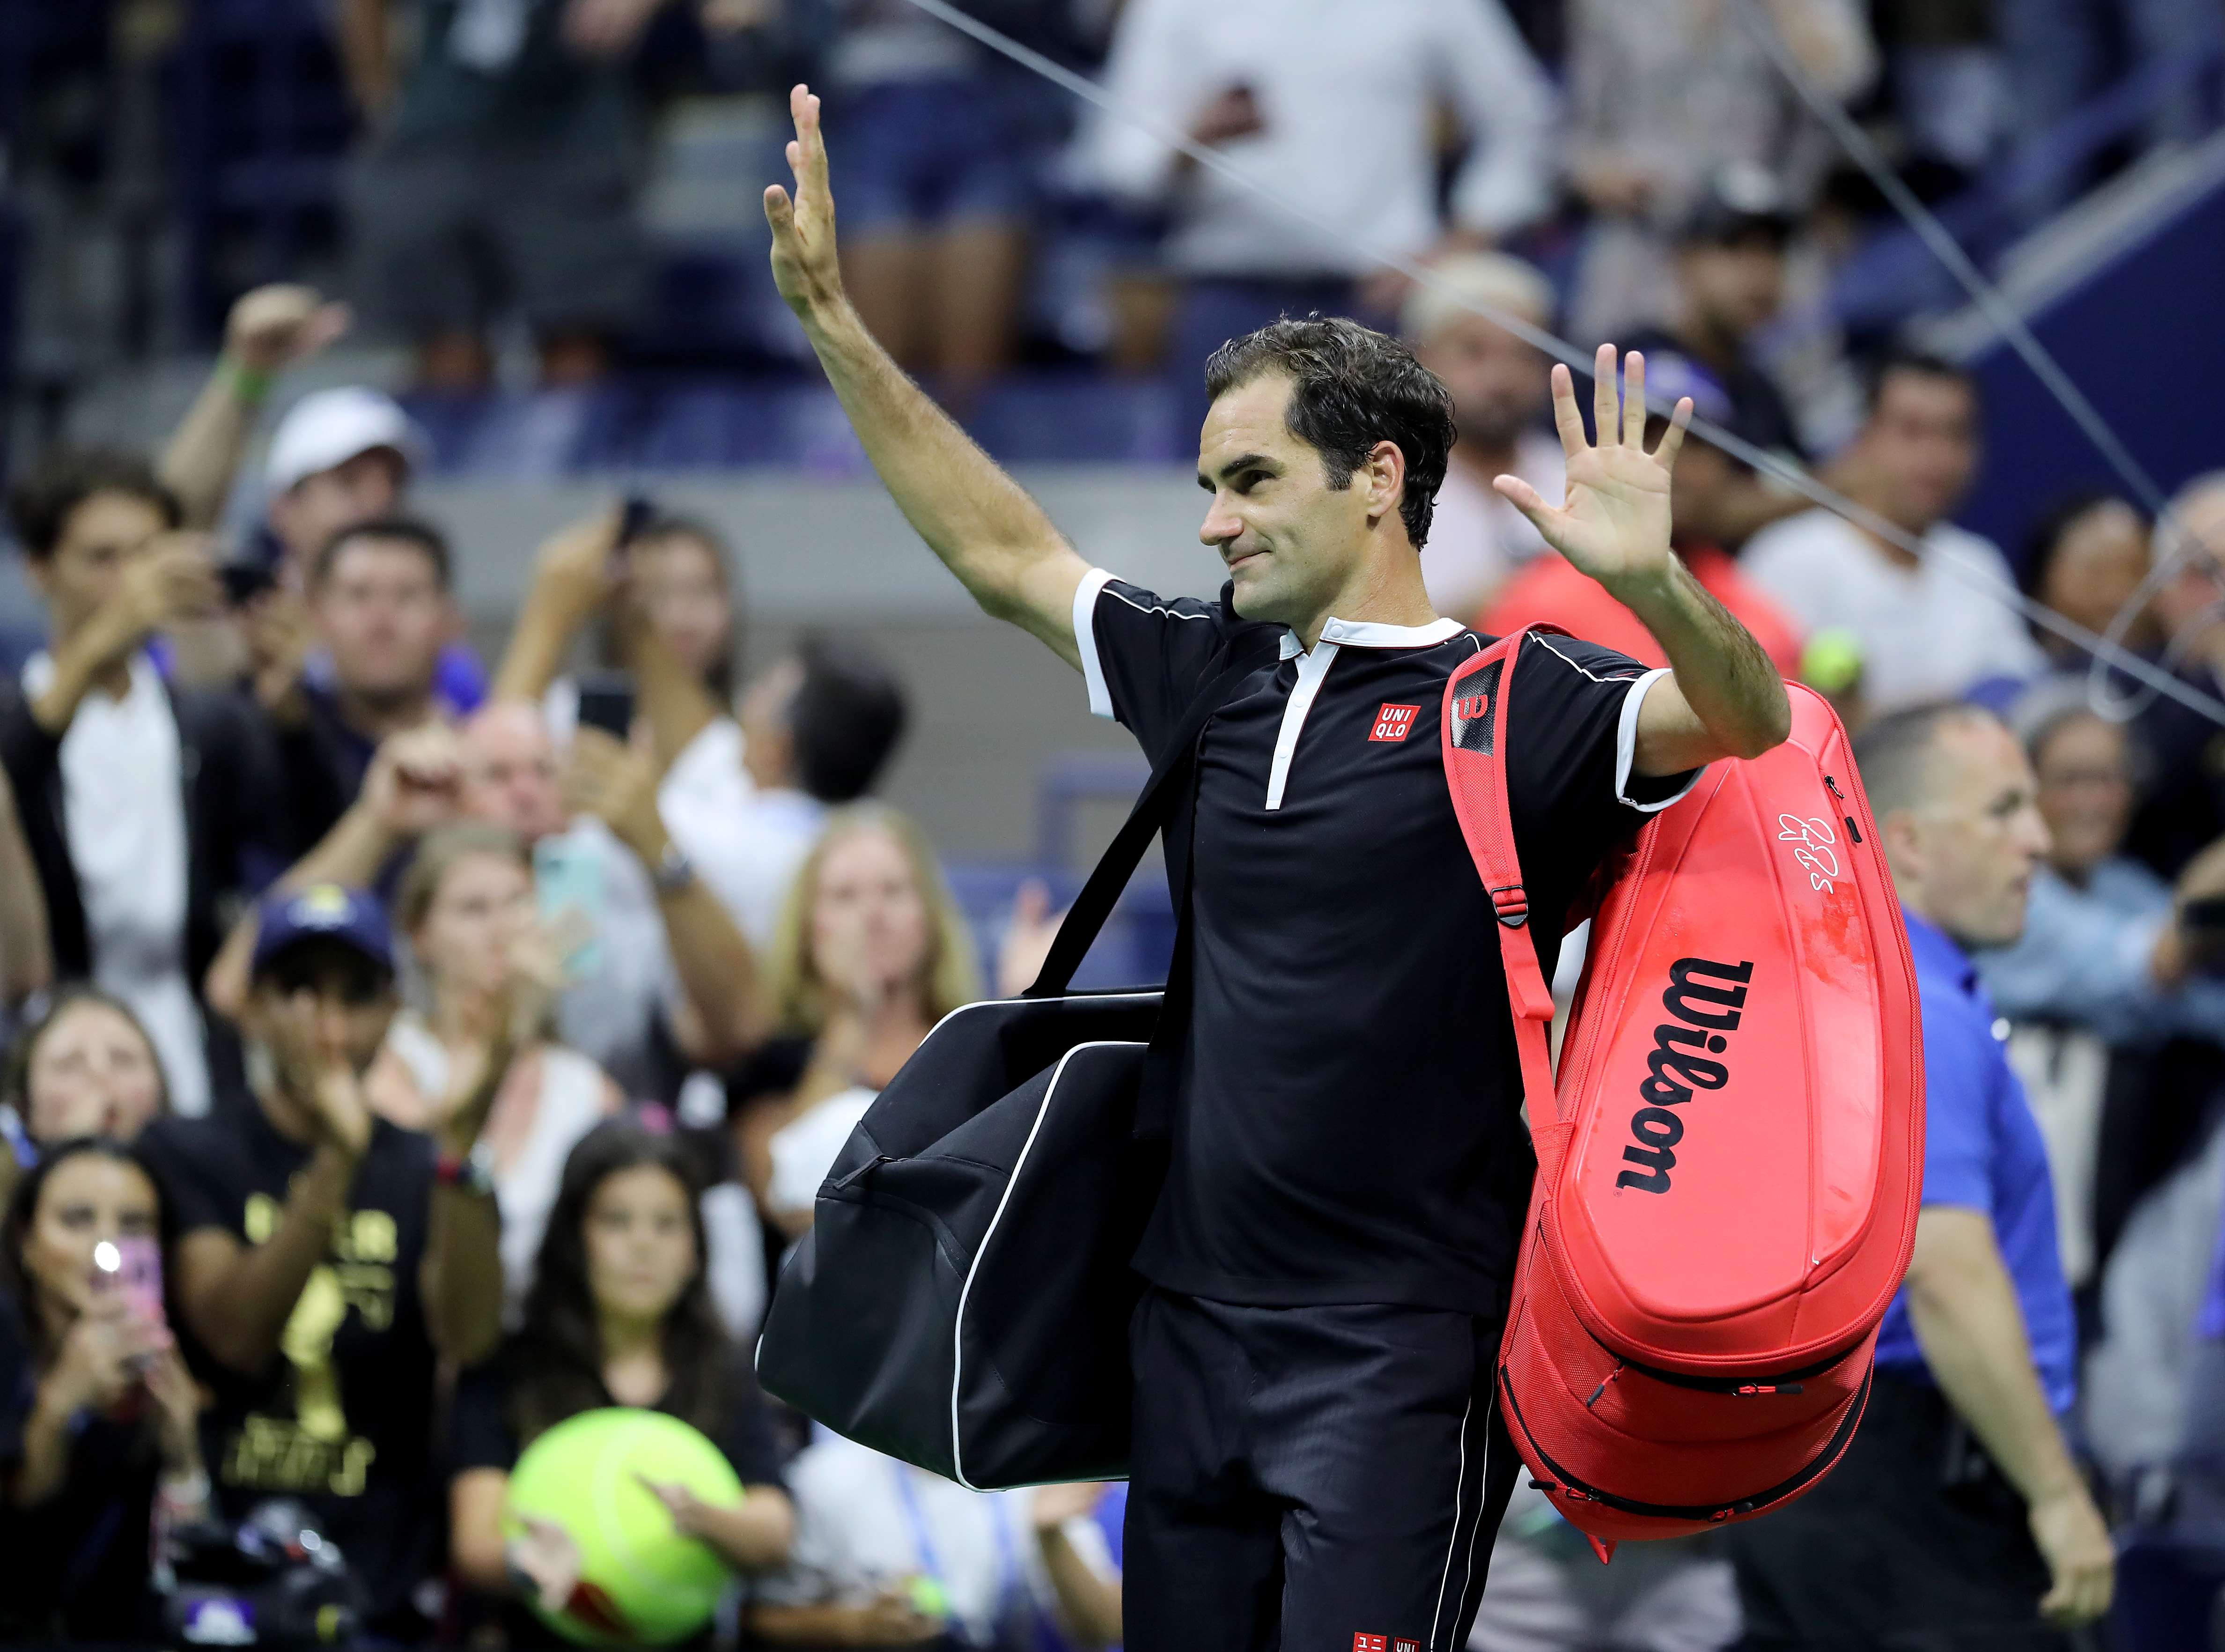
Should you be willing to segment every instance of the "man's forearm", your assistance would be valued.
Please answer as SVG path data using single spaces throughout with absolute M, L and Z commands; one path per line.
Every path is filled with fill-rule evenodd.
M 160 478 L 179 499 L 185 528 L 205 529 L 214 526 L 243 457 L 268 381 L 227 355 L 219 357 L 211 377 L 163 452 L 159 467 Z
M 2082 1484 L 2034 1369 L 2027 1333 L 2011 1280 L 1997 1256 L 1960 1253 L 1910 1274 L 1908 1299 L 1912 1325 L 1933 1378 L 2006 1477 L 2030 1504 L 2039 1503 Z
M 1677 684 L 1698 721 L 1726 753 L 1740 757 L 1755 757 L 1778 745 L 1790 731 L 1790 704 L 1782 679 L 1759 643 L 1692 575 L 1680 559 L 1672 558 L 1661 581 L 1615 592 L 1659 643 L 1675 673 Z
M 1087 569 L 1037 504 L 909 378 L 870 334 L 845 299 L 807 327 L 807 334 L 860 442 L 894 500 L 915 530 L 991 615 L 1024 625 L 1074 664 L 1080 659 L 1071 632 L 1070 606 L 1074 586 Z
M 426 1306 L 428 1337 L 438 1352 L 461 1365 L 471 1365 L 488 1357 L 500 1340 L 504 1282 L 499 1255 L 500 1215 L 493 1197 L 456 1186 L 436 1185 L 432 1192 L 428 1246 L 420 1282 Z
M 685 1052 L 700 1063 L 725 1065 L 749 1052 L 762 1033 L 755 956 L 732 918 L 699 876 L 676 893 L 661 895 L 658 902 L 673 962 L 682 988 L 700 1024 L 704 1047 Z
M 282 1332 L 314 1268 L 330 1249 L 333 1219 L 345 1208 L 357 1160 L 328 1143 L 319 1147 L 302 1172 L 295 1178 L 274 1231 L 266 1242 L 241 1247 L 232 1266 L 195 1293 L 193 1332 L 218 1361 L 242 1375 L 260 1376 L 277 1353 Z
M 722 710 L 700 677 L 662 643 L 644 619 L 636 616 L 622 632 L 626 658 L 633 671 L 640 714 L 650 727 L 658 772 L 663 772 Z

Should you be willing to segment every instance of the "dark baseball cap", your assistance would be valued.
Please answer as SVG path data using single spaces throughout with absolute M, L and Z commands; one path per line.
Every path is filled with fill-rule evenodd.
M 267 894 L 258 905 L 259 926 L 250 972 L 259 978 L 281 956 L 312 941 L 323 941 L 351 950 L 391 975 L 395 964 L 390 930 L 383 905 L 373 894 L 333 883 L 317 883 L 295 892 Z
M 1678 226 L 1677 239 L 1687 244 L 1726 245 L 1742 241 L 1750 237 L 1768 237 L 1781 245 L 1790 238 L 1797 224 L 1797 215 L 1779 181 L 1766 167 L 1748 161 L 1723 165 L 1708 175 L 1698 194 Z

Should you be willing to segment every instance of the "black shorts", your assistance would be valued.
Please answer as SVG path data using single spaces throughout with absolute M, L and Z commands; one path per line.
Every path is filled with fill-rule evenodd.
M 1493 1377 L 1500 1323 L 1458 1312 L 1377 1305 L 1258 1308 L 1210 1301 L 1149 1288 L 1131 1327 L 1136 1405 L 1124 1560 L 1125 1645 L 1134 1652 L 1450 1652 L 1463 1646 L 1484 1585 L 1492 1543 L 1519 1466 L 1498 1409 Z

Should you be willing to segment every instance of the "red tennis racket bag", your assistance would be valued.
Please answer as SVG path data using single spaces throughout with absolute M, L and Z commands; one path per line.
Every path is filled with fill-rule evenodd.
M 1841 725 L 1822 698 L 1794 684 L 1791 738 L 1760 759 L 1713 764 L 1688 796 L 1650 819 L 1623 857 L 1599 874 L 1588 956 L 1555 1077 L 1548 1036 L 1553 1006 L 1531 937 L 1505 790 L 1507 689 L 1520 657 L 1519 632 L 1494 644 L 1448 683 L 1442 724 L 1446 774 L 1464 835 L 1498 912 L 1531 1133 L 1539 1161 L 1498 1370 L 1498 1396 L 1516 1448 L 1556 1505 L 1606 1556 L 1616 1539 L 1669 1537 L 1770 1512 L 1816 1484 L 1844 1452 L 1862 1415 L 1877 1329 L 1909 1262 L 1923 1179 L 1922 1059 L 1917 989 L 1899 908 Z

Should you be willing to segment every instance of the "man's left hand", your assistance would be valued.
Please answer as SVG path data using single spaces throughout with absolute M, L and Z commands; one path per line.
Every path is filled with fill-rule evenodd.
M 1647 420 L 1643 356 L 1633 351 L 1625 359 L 1623 393 L 1618 408 L 1615 346 L 1601 345 L 1594 367 L 1594 417 L 1598 442 L 1587 442 L 1569 367 L 1556 364 L 1551 372 L 1555 418 L 1567 459 L 1567 493 L 1562 508 L 1550 507 L 1525 480 L 1508 474 L 1496 478 L 1493 487 L 1526 516 L 1546 540 L 1579 569 L 1619 596 L 1665 581 L 1675 564 L 1670 547 L 1670 476 L 1693 408 L 1689 397 L 1679 401 L 1658 448 L 1650 455 L 1642 446 Z

